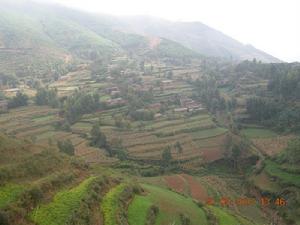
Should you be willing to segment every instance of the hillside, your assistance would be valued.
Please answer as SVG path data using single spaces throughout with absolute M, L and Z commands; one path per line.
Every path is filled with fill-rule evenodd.
M 75 61 L 89 61 L 99 59 L 106 59 L 116 55 L 121 55 L 132 54 L 145 57 L 177 57 L 181 58 L 187 55 L 180 56 L 179 52 L 185 52 L 192 56 L 196 56 L 197 53 L 169 40 L 165 39 L 156 46 L 151 46 L 151 40 L 147 37 L 135 34 L 126 33 L 114 30 L 108 20 L 102 19 L 97 16 L 74 10 L 52 5 L 41 5 L 37 3 L 18 1 L 18 8 L 14 4 L 7 2 L 3 2 L 0 11 L 0 56 L 1 60 L 0 67 L 0 72 L 7 74 L 11 73 L 20 76 L 25 76 L 30 74 L 41 78 L 49 76 L 54 70 L 60 75 L 66 72 Z M 160 43 L 164 44 L 160 48 Z
M 144 16 L 138 16 L 134 17 L 122 17 L 120 20 L 120 26 L 118 23 L 117 27 L 122 30 L 126 30 L 143 35 L 162 37 L 172 40 L 181 44 L 186 47 L 206 56 L 226 58 L 236 60 L 251 60 L 255 58 L 264 62 L 281 62 L 278 59 L 264 52 L 257 49 L 250 45 L 245 45 L 222 33 L 200 22 L 173 22 L 156 18 Z

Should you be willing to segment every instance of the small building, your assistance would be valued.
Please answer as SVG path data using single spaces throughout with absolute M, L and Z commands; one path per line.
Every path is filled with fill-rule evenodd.
M 172 84 L 174 82 L 171 80 L 164 80 L 161 82 L 163 86 L 168 86 Z
M 107 94 L 110 94 L 114 91 L 119 91 L 119 88 L 117 87 L 108 87 L 110 88 L 106 88 L 105 91 Z
M 114 99 L 110 99 L 105 102 L 108 106 L 116 106 L 125 104 L 126 102 L 124 99 L 120 98 L 116 98 Z
M 175 108 L 174 111 L 176 113 L 187 112 L 188 110 L 188 108 Z
M 122 93 L 119 91 L 111 91 L 110 95 L 114 97 L 118 96 Z
M 163 116 L 162 115 L 161 113 L 156 113 L 154 116 L 155 119 L 157 119 Z
M 20 91 L 20 89 L 18 88 L 10 88 L 12 89 L 8 89 L 4 90 L 4 92 L 9 93 L 16 93 Z
M 66 75 L 64 76 L 59 77 L 59 81 L 67 81 L 69 78 L 70 77 Z
M 202 104 L 195 101 L 190 98 L 185 97 L 180 99 L 180 103 L 181 107 L 186 108 L 187 108 L 189 112 L 194 111 L 203 110 Z
M 156 103 L 148 105 L 147 109 L 148 107 L 148 109 L 157 111 L 160 110 L 161 106 L 161 103 Z
M 8 108 L 8 102 L 5 100 L 1 100 L 0 103 L 0 113 L 3 112 L 7 112 Z

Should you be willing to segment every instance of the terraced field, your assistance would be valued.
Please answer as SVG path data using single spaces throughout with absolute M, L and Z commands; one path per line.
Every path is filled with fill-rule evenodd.
M 190 117 L 181 117 L 177 119 L 170 120 L 166 118 L 161 118 L 157 120 L 144 123 L 146 124 L 142 131 L 137 127 L 138 124 L 133 123 L 130 129 L 120 129 L 114 126 L 113 118 L 110 116 L 113 114 L 123 112 L 118 109 L 114 110 L 105 111 L 93 115 L 87 116 L 80 122 L 76 123 L 72 128 L 73 132 L 84 134 L 88 133 L 91 129 L 93 123 L 99 118 L 102 124 L 101 129 L 106 135 L 109 141 L 115 138 L 120 139 L 124 147 L 126 148 L 130 158 L 137 159 L 143 159 L 160 160 L 162 152 L 166 147 L 170 146 L 174 159 L 183 160 L 187 160 L 194 157 L 203 157 L 208 160 L 215 160 L 222 156 L 222 145 L 227 129 L 217 127 L 211 120 L 208 114 L 202 114 Z M 179 140 L 182 149 L 180 152 L 174 147 Z
M 89 185 L 94 181 L 95 177 L 91 177 L 83 181 L 79 186 L 75 187 L 70 190 L 62 191 L 56 194 L 52 202 L 48 203 L 50 204 L 43 205 L 37 208 L 31 213 L 31 217 L 34 222 L 39 225 L 63 225 L 67 223 L 70 216 L 73 212 L 79 208 L 81 201 L 87 193 L 89 189 Z

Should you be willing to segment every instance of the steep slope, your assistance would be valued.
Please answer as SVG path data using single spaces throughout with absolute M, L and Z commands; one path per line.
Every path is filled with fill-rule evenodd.
M 135 16 L 133 17 L 121 17 L 120 22 L 119 29 L 123 30 L 127 30 L 131 32 L 135 32 L 139 34 L 162 37 L 175 41 L 206 56 L 223 57 L 230 59 L 239 60 L 251 59 L 255 58 L 264 62 L 281 62 L 278 59 L 249 45 L 245 45 L 222 33 L 199 22 L 173 22 L 156 18 L 144 16 Z
M 132 33 L 125 32 L 115 29 L 115 26 L 120 24 L 119 20 L 110 16 L 101 16 L 87 13 L 55 5 L 48 5 L 19 0 L 12 2 L 5 1 L 1 4 L 0 11 L 0 73 L 11 74 L 15 74 L 19 76 L 44 77 L 50 77 L 53 73 L 62 74 L 66 72 L 68 65 L 78 59 L 88 61 L 92 61 L 100 58 L 109 58 L 113 56 L 127 54 L 140 56 L 164 58 L 182 58 L 187 56 L 192 57 L 198 56 L 198 54 L 176 42 L 165 39 L 158 41 L 154 46 L 152 38 Z
M 58 73 L 64 73 L 66 65 L 74 59 L 78 58 L 90 60 L 99 57 L 105 57 L 121 50 L 117 44 L 70 20 L 60 11 L 56 11 L 54 8 L 34 3 L 5 4 L 1 2 L 0 15 L 0 72 L 9 74 L 13 73 L 19 76 L 46 76 L 54 71 Z

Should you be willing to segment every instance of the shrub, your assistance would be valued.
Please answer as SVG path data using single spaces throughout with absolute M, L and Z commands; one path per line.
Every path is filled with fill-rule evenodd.
M 0 211 L 0 225 L 9 225 L 9 221 L 7 213 L 3 211 Z

